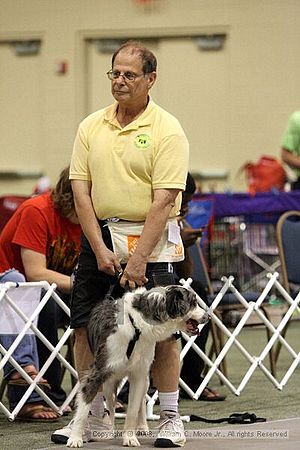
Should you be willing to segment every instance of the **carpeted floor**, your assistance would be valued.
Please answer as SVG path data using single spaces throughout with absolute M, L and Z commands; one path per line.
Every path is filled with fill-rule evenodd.
M 227 416 L 235 412 L 249 412 L 265 418 L 269 421 L 280 419 L 300 417 L 300 365 L 296 370 L 282 391 L 277 390 L 261 370 L 257 369 L 239 397 L 235 396 L 227 387 L 221 386 L 218 378 L 214 376 L 210 383 L 210 387 L 215 387 L 221 392 L 227 394 L 227 399 L 222 402 L 209 402 L 186 400 L 180 401 L 180 412 L 184 415 L 194 414 L 202 417 L 215 419 Z M 0 450 L 26 450 L 46 448 L 51 447 L 50 436 L 52 431 L 63 426 L 69 421 L 70 417 L 61 418 L 58 423 L 27 423 L 14 421 L 10 424 L 2 412 L 0 414 Z M 227 357 L 230 381 L 236 386 L 240 383 L 249 364 L 239 350 L 234 346 L 230 351 Z M 252 354 L 259 354 L 266 343 L 265 329 L 259 328 L 247 328 L 241 333 L 240 340 Z M 287 338 L 288 342 L 297 353 L 300 351 L 300 321 L 291 324 Z M 281 380 L 293 360 L 284 348 L 279 358 L 277 379 Z M 199 422 L 190 422 L 185 424 L 186 429 L 204 429 L 221 426 Z M 118 427 L 122 427 L 123 420 L 118 420 Z M 149 427 L 154 428 L 157 422 L 151 422 Z M 69 381 L 67 377 L 64 386 L 68 388 Z M 268 360 L 264 362 L 268 367 Z M 55 449 L 55 443 L 51 446 Z

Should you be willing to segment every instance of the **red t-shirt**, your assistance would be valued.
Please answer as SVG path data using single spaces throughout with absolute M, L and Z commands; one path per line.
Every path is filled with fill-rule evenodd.
M 46 256 L 46 260 L 47 268 L 66 275 L 71 275 L 79 257 L 81 228 L 79 224 L 74 224 L 67 219 L 60 216 L 59 212 L 54 206 L 53 202 L 49 193 L 47 193 L 27 200 L 21 204 L 5 226 L 0 235 L 0 273 L 12 268 L 14 268 L 25 274 L 21 258 L 21 247 L 33 250 Z

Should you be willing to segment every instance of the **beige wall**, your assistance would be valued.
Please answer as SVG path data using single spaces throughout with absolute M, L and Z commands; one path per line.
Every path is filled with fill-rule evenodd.
M 22 56 L 20 73 L 24 74 L 23 80 L 15 72 L 0 71 L 0 84 L 5 87 L 10 79 L 14 80 L 16 89 L 11 89 L 9 98 L 0 90 L 2 104 L 0 108 L 1 136 L 1 171 L 12 170 L 19 172 L 42 171 L 54 182 L 61 168 L 68 163 L 78 122 L 89 112 L 90 102 L 87 82 L 96 77 L 90 62 L 89 48 L 91 38 L 153 37 L 161 40 L 159 65 L 163 89 L 157 88 L 157 100 L 180 119 L 188 135 L 191 145 L 190 170 L 195 171 L 229 171 L 229 180 L 205 182 L 205 187 L 212 186 L 219 191 L 228 187 L 235 190 L 246 190 L 244 181 L 236 177 L 237 170 L 246 160 L 254 160 L 263 154 L 278 156 L 281 136 L 289 113 L 299 108 L 300 78 L 300 61 L 299 54 L 300 32 L 299 24 L 300 0 L 155 0 L 149 9 L 139 6 L 135 0 L 1 0 L 0 29 L 0 57 L 6 55 L 9 42 L 21 39 L 40 39 L 42 43 L 37 65 L 31 62 L 32 78 L 28 73 L 29 58 Z M 196 52 L 191 42 L 186 46 L 186 40 L 199 33 L 224 32 L 228 35 L 225 46 L 220 52 Z M 0 193 L 29 193 L 35 178 L 6 180 L 1 176 L 0 181 Z M 56 74 L 57 64 L 60 60 L 68 62 L 68 72 L 64 75 Z M 32 92 L 31 99 L 21 94 L 21 82 L 27 92 Z M 16 114 L 7 115 L 12 106 Z M 24 132 L 26 118 L 30 124 Z M 110 89 L 107 83 L 102 87 L 106 91 Z M 99 107 L 104 106 L 99 98 Z

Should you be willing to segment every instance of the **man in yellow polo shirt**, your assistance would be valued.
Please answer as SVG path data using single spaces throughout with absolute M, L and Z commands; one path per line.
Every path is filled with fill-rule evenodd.
M 112 105 L 88 116 L 80 125 L 75 141 L 70 171 L 77 213 L 84 233 L 80 258 L 73 291 L 71 311 L 71 325 L 75 330 L 75 354 L 80 378 L 93 359 L 87 341 L 86 327 L 92 307 L 116 286 L 117 275 L 122 272 L 120 283 L 121 287 L 128 285 L 130 289 L 144 285 L 148 288 L 160 284 L 174 284 L 172 262 L 184 259 L 183 248 L 176 219 L 181 206 L 181 192 L 185 187 L 188 165 L 188 143 L 183 130 L 176 118 L 155 104 L 149 97 L 149 91 L 156 80 L 156 57 L 138 42 L 130 41 L 120 47 L 112 56 L 112 68 L 107 74 L 111 82 L 111 90 L 116 102 Z M 152 368 L 153 381 L 159 392 L 161 415 L 160 431 L 155 442 L 155 447 L 179 447 L 185 444 L 184 430 L 178 411 L 179 350 L 174 337 L 157 345 L 155 361 Z M 110 424 L 104 412 L 103 397 L 100 391 L 94 401 L 85 432 L 84 440 L 97 440 L 97 430 L 109 429 Z M 72 424 L 52 434 L 52 440 L 57 443 L 65 443 L 70 435 Z

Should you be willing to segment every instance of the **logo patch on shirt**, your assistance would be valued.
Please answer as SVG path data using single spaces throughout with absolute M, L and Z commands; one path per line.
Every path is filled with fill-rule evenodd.
M 135 146 L 140 149 L 147 149 L 150 145 L 151 139 L 149 135 L 145 134 L 141 134 L 137 135 L 134 141 Z

